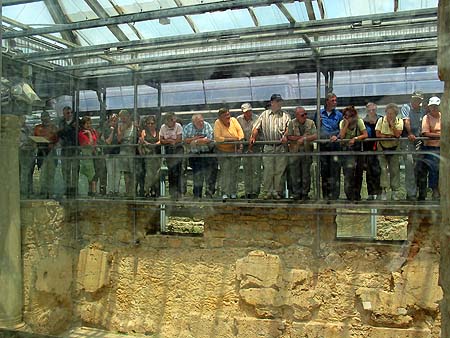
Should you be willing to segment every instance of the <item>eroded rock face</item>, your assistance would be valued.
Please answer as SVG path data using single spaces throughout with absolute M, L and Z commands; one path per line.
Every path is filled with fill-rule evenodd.
M 41 211 L 30 209 L 22 216 L 32 224 L 24 226 L 24 260 L 26 305 L 24 318 L 35 332 L 56 334 L 68 328 L 72 322 L 81 322 L 88 326 L 130 334 L 157 335 L 162 338 L 185 337 L 206 338 L 215 337 L 226 338 L 359 337 L 382 338 L 439 337 L 439 316 L 438 303 L 442 296 L 441 291 L 437 284 L 438 256 L 434 240 L 424 241 L 415 248 L 399 245 L 373 245 L 366 243 L 348 243 L 321 239 L 318 256 L 312 239 L 299 241 L 286 247 L 272 246 L 265 247 L 259 240 L 265 239 L 269 229 L 259 237 L 258 231 L 253 231 L 252 241 L 260 243 L 259 247 L 243 247 L 240 238 L 233 240 L 229 232 L 220 239 L 219 227 L 215 228 L 214 246 L 210 239 L 151 235 L 146 236 L 140 228 L 133 232 L 141 238 L 140 245 L 133 245 L 128 238 L 117 237 L 118 224 L 98 226 L 102 234 L 78 233 L 82 241 L 73 242 L 73 226 L 59 205 L 43 203 Z M 298 217 L 290 230 L 308 227 Z M 427 238 L 436 238 L 434 227 L 427 227 Z M 234 218 L 234 230 L 239 234 L 239 216 Z M 243 224 L 250 238 L 251 229 L 247 219 Z M 312 230 L 302 232 L 301 237 L 309 236 Z M 84 228 L 86 220 L 79 219 Z
M 65 210 L 56 202 L 52 201 L 24 202 L 21 212 L 23 248 L 24 282 L 24 319 L 34 332 L 48 334 L 54 334 L 59 333 L 69 328 L 73 321 L 73 265 L 75 254 L 72 231 L 65 222 Z
M 391 286 L 390 290 L 386 290 L 374 288 L 359 288 L 356 292 L 361 302 L 364 309 L 370 317 L 370 322 L 377 326 L 410 327 L 414 321 L 414 317 L 424 317 L 437 318 L 439 310 L 439 302 L 443 297 L 442 291 L 438 286 L 438 276 L 439 272 L 436 255 L 426 250 L 421 250 L 409 264 L 404 265 L 399 272 L 393 272 L 391 276 Z
M 311 285 L 312 273 L 311 271 L 297 269 L 285 269 L 278 255 L 267 254 L 262 251 L 251 251 L 246 258 L 239 259 L 236 263 L 236 277 L 239 282 L 239 293 L 241 300 L 251 308 L 256 318 L 283 318 L 286 312 L 293 313 L 293 317 L 297 320 L 306 320 L 312 317 L 312 312 L 316 305 L 313 295 L 309 290 Z

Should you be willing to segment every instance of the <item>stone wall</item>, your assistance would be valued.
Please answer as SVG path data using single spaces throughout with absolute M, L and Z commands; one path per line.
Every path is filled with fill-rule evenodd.
M 49 202 L 22 202 L 22 220 L 24 225 L 25 289 L 26 296 L 25 321 L 38 333 L 56 333 L 78 324 L 119 332 L 187 338 L 218 337 L 250 338 L 325 337 L 439 337 L 440 319 L 438 303 L 443 296 L 438 285 L 439 251 L 438 220 L 427 214 L 409 216 L 409 244 L 348 242 L 335 240 L 335 216 L 328 210 L 281 208 L 275 213 L 266 208 L 235 208 L 225 206 L 204 212 L 205 228 L 204 237 L 169 236 L 154 234 L 158 211 L 149 206 L 137 206 L 132 203 L 116 203 L 113 208 L 105 202 L 62 206 Z

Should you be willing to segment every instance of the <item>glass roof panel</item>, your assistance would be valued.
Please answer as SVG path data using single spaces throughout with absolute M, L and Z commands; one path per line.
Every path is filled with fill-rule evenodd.
M 368 15 L 372 14 L 394 12 L 394 0 L 368 0 L 364 1 L 358 0 L 343 0 L 339 1 L 333 0 L 323 0 L 324 7 L 327 14 L 327 18 L 335 18 L 356 16 L 363 15 Z
M 305 4 L 304 2 L 295 2 L 293 3 L 289 3 L 285 4 L 285 6 L 289 11 L 296 21 L 299 22 L 309 21 L 309 20 Z M 321 15 L 315 17 L 315 18 L 319 19 Z
M 75 22 L 93 19 L 97 19 L 98 17 L 93 11 L 85 2 L 84 0 L 60 0 L 61 7 L 68 17 L 70 21 Z
M 191 18 L 195 23 L 200 32 L 208 32 L 222 30 L 226 30 L 242 28 L 254 27 L 254 24 L 248 10 L 244 9 L 240 10 L 229 10 L 221 12 L 206 13 L 197 15 L 190 15 Z
M 80 37 L 80 41 L 83 46 L 92 45 L 96 45 L 101 44 L 118 42 L 118 40 L 111 32 L 107 27 L 100 27 L 96 28 L 92 28 L 75 31 Z
M 286 18 L 276 5 L 269 5 L 271 6 L 267 6 L 255 7 L 254 10 L 255 13 L 261 26 L 281 24 L 289 23 L 288 19 Z
M 38 27 L 44 25 L 48 25 L 55 24 L 44 2 L 35 2 L 33 3 L 2 7 L 2 15 L 24 24 L 29 25 L 34 27 Z
M 174 17 L 170 19 L 170 23 L 165 25 L 160 23 L 159 20 L 153 20 L 138 22 L 134 25 L 137 29 L 142 35 L 144 39 L 151 38 L 155 38 L 167 36 L 184 35 L 193 33 L 193 31 L 184 17 Z
M 438 1 L 440 0 L 419 0 L 421 1 L 415 0 L 399 0 L 399 10 L 410 10 L 428 8 L 434 8 L 438 6 Z

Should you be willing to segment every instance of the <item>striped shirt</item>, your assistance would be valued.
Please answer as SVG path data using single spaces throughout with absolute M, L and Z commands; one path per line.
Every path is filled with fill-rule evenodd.
M 281 110 L 276 113 L 269 109 L 263 112 L 256 121 L 254 125 L 253 129 L 257 129 L 259 132 L 262 131 L 263 139 L 265 141 L 280 141 L 291 119 L 288 113 Z

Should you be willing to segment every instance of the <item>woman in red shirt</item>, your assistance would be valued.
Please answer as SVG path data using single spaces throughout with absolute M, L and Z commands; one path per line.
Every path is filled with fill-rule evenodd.
M 96 148 L 98 136 L 97 132 L 92 126 L 92 122 L 90 116 L 86 116 L 81 119 L 80 124 L 80 130 L 78 134 L 79 145 L 81 146 L 81 152 L 82 156 L 86 156 L 88 158 L 82 158 L 80 161 L 80 174 L 85 175 L 89 183 L 89 187 L 88 196 L 94 196 L 96 192 L 96 176 L 94 164 L 94 159 L 92 156 L 96 155 Z

